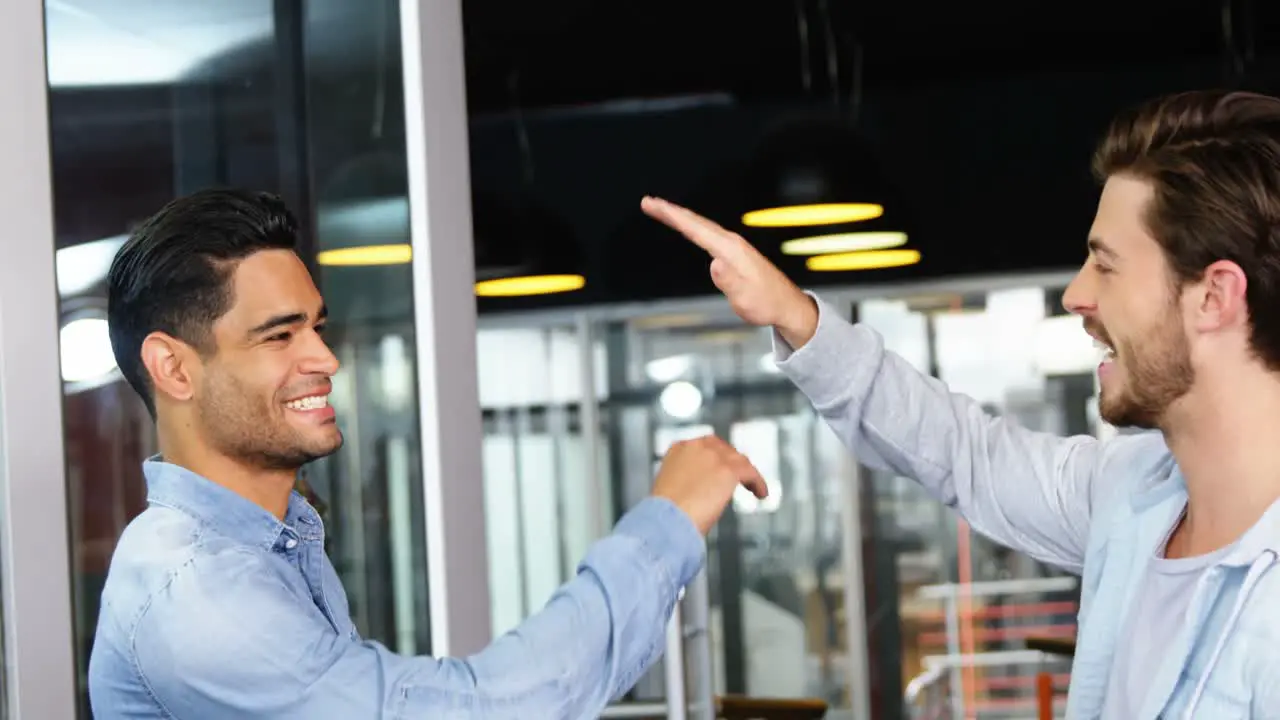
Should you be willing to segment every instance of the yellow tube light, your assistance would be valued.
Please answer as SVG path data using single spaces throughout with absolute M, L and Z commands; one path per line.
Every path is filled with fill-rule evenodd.
M 322 251 L 317 254 L 317 263 L 324 266 L 371 266 L 409 264 L 413 258 L 410 244 L 392 244 L 390 245 L 376 245 L 352 247 Z
M 882 205 L 870 203 L 831 203 L 770 208 L 748 212 L 741 218 L 744 225 L 752 227 L 765 227 L 769 228 L 825 225 L 863 221 L 878 218 L 885 212 Z
M 900 232 L 853 232 L 798 238 L 782 242 L 781 253 L 788 255 L 808 256 L 860 251 L 890 249 L 907 244 L 907 234 Z
M 514 297 L 557 293 L 575 291 L 585 286 L 585 276 L 574 274 L 554 274 L 550 275 L 523 276 L 480 281 L 475 284 L 475 294 L 482 297 Z
M 868 270 L 907 266 L 918 263 L 921 258 L 920 252 L 913 249 L 896 249 L 892 250 L 877 250 L 814 256 L 806 259 L 806 267 L 814 272 Z

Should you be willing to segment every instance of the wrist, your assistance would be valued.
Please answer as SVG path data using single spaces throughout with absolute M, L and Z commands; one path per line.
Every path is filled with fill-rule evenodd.
M 816 333 L 819 319 L 819 311 L 816 301 L 809 295 L 796 288 L 796 296 L 788 305 L 788 309 L 776 325 L 775 329 L 793 350 L 799 350 L 811 340 Z

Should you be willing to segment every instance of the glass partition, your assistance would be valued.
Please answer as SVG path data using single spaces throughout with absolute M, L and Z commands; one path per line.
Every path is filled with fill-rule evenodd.
M 1032 713 L 1037 675 L 1048 672 L 1063 702 L 1069 667 L 1024 647 L 1028 638 L 1073 636 L 1077 579 L 980 538 L 911 480 L 862 468 L 772 362 L 769 333 L 745 327 L 721 305 L 698 302 L 611 318 L 607 310 L 490 321 L 479 334 L 480 379 L 486 420 L 485 471 L 495 632 L 507 629 L 538 608 L 569 573 L 589 536 L 566 518 L 589 517 L 599 492 L 611 496 L 598 518 L 600 531 L 647 493 L 660 457 L 674 440 L 714 432 L 727 438 L 759 466 L 770 482 L 771 498 L 759 502 L 743 490 L 710 537 L 708 571 L 683 602 L 686 632 L 705 619 L 706 638 L 686 643 L 681 689 L 689 703 L 702 687 L 716 694 L 823 699 L 832 718 L 897 718 L 942 716 L 1011 717 Z M 1097 355 L 1078 320 L 1060 314 L 1060 284 L 1013 278 L 952 288 L 907 287 L 878 297 L 868 292 L 824 292 L 837 308 L 882 332 L 887 346 L 921 370 L 1032 428 L 1063 434 L 1108 432 L 1098 421 L 1092 371 Z M 660 663 L 629 694 L 630 712 L 665 713 L 672 676 Z M 581 390 L 594 386 L 594 402 Z

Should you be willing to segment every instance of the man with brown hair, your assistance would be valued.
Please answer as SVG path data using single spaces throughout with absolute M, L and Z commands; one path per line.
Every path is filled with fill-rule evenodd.
M 1111 719 L 1275 717 L 1280 711 L 1280 430 L 1280 99 L 1243 92 L 1189 92 L 1152 101 L 1118 118 L 1099 147 L 1094 166 L 1103 189 L 1090 236 L 1088 259 L 1064 295 L 1064 303 L 1107 350 L 1099 367 L 1102 416 L 1114 424 L 1157 430 L 1101 442 L 1091 437 L 1060 438 L 1027 430 L 1006 419 L 990 417 L 974 400 L 954 394 L 886 349 L 874 329 L 847 323 L 823 302 L 801 291 L 742 238 L 681 207 L 646 197 L 643 210 L 686 236 L 712 255 L 711 276 L 744 321 L 774 328 L 778 363 L 863 462 L 915 478 L 988 538 L 1083 576 L 1078 643 L 1067 716 Z

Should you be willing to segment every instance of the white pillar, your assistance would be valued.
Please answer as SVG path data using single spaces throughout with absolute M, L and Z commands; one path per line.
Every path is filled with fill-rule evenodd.
M 0 238 L 0 599 L 3 628 L 5 698 L 7 718 L 74 718 L 77 694 L 73 641 L 60 370 L 58 343 L 58 304 L 54 266 L 54 241 L 45 59 L 43 2 L 9 2 L 0 4 L 0 92 L 6 110 L 0 114 L 0 214 L 5 226 Z
M 480 650 L 490 639 L 490 615 L 481 456 L 482 425 L 479 405 L 476 354 L 476 317 L 461 0 L 401 0 L 401 12 L 415 324 L 417 345 L 419 406 L 433 656 L 461 655 Z

